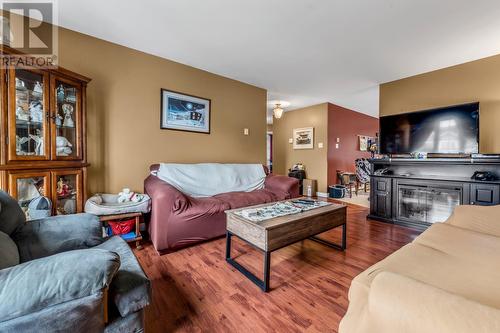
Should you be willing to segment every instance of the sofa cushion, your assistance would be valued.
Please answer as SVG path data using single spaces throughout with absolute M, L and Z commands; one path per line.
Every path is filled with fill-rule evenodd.
M 435 223 L 413 241 L 415 243 L 432 248 L 452 256 L 457 257 L 466 258 L 475 262 L 481 262 L 485 265 L 491 262 L 493 253 L 500 253 L 500 238 L 479 232 L 472 231 L 467 229 L 460 228 L 446 223 Z
M 349 309 L 340 324 L 339 329 L 340 333 L 357 332 L 411 333 L 432 332 L 446 333 L 495 332 L 500 332 L 500 309 L 489 307 L 474 301 L 407 277 L 389 272 L 382 272 L 375 277 L 371 286 L 368 299 L 350 299 Z
M 492 307 L 500 308 L 500 270 L 500 265 L 491 264 L 498 261 L 500 254 L 492 252 L 488 254 L 486 258 L 479 260 L 470 256 L 459 256 L 447 253 L 441 250 L 422 245 L 416 242 L 405 246 L 378 263 L 369 268 L 354 279 L 349 294 L 349 298 L 368 297 L 369 289 L 374 278 L 382 271 L 387 271 L 402 275 L 464 297 Z M 462 246 L 467 246 L 472 252 L 482 244 L 474 244 L 470 246 L 466 243 Z M 483 255 L 488 252 L 481 249 Z
M 26 222 L 26 218 L 24 213 L 16 200 L 9 196 L 6 192 L 0 191 L 0 230 L 10 236 L 15 230 Z
M 96 294 L 102 295 L 102 289 L 109 286 L 120 264 L 120 260 L 117 254 L 112 252 L 96 248 L 70 251 L 23 263 L 0 271 L 0 322 L 27 315 L 50 307 L 69 302 L 76 299 Z
M 119 255 L 121 264 L 110 285 L 110 295 L 122 317 L 124 317 L 131 313 L 138 311 L 147 306 L 150 301 L 151 288 L 149 279 L 146 276 L 129 246 L 121 237 L 116 236 L 95 247 L 115 252 Z
M 255 205 L 273 202 L 278 200 L 276 194 L 266 189 L 257 190 L 250 192 L 233 192 L 225 193 L 214 196 L 216 198 L 226 203 L 230 206 L 230 209 L 235 209 L 237 208 Z
M 500 237 L 500 224 L 499 220 L 500 212 L 500 205 L 492 206 L 481 206 L 463 205 L 455 207 L 455 208 L 453 213 L 445 223 L 458 227 L 495 236 Z
M 0 270 L 19 264 L 20 260 L 17 246 L 11 238 L 6 234 L 0 231 Z

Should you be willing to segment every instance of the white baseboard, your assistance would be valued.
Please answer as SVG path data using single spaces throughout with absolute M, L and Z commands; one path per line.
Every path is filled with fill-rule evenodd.
M 328 197 L 328 193 L 322 192 L 316 192 L 317 197 L 329 198 Z

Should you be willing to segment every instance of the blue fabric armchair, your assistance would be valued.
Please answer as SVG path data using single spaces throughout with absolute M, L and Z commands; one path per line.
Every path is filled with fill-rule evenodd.
M 24 214 L 15 200 L 0 190 L 0 332 L 144 332 L 144 308 L 149 304 L 151 291 L 150 283 L 129 247 L 120 237 L 113 237 L 105 241 L 102 235 L 101 224 L 96 216 L 85 214 L 81 214 L 53 217 L 26 222 Z

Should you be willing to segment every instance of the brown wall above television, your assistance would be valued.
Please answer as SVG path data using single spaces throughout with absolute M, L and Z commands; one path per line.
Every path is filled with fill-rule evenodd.
M 143 191 L 143 180 L 149 174 L 149 164 L 161 162 L 180 162 L 185 163 L 210 162 L 266 163 L 266 90 L 204 71 L 65 29 L 59 29 L 59 65 L 92 78 L 87 90 L 88 112 L 88 159 L 90 164 L 88 181 L 89 192 L 116 192 L 125 186 L 137 191 Z M 160 92 L 162 88 L 211 99 L 211 134 L 204 134 L 160 129 Z M 243 135 L 243 128 L 249 128 L 249 136 Z
M 380 116 L 404 113 L 472 102 L 480 102 L 480 153 L 500 154 L 500 55 L 499 55 L 431 72 L 380 85 Z

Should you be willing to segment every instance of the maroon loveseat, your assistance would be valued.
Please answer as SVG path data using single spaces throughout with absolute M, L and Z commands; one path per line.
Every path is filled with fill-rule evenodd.
M 167 252 L 224 235 L 226 231 L 225 219 L 225 211 L 231 209 L 264 203 L 282 200 L 299 196 L 299 188 L 297 179 L 279 175 L 267 174 L 264 189 L 247 192 L 231 192 L 216 195 L 212 197 L 194 198 L 184 194 L 172 186 L 153 175 L 149 175 L 144 182 L 145 191 L 152 199 L 152 209 L 149 230 L 150 236 L 154 246 L 159 253 Z M 150 167 L 151 171 L 158 169 L 159 165 L 155 164 Z

